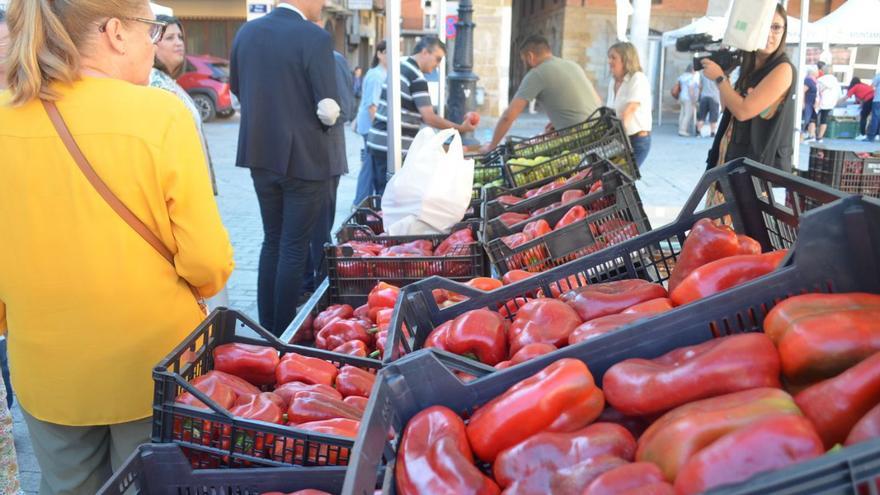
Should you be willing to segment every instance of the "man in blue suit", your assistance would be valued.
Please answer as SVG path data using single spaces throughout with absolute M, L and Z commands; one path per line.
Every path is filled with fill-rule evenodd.
M 339 109 L 332 41 L 330 34 L 312 23 L 320 18 L 323 0 L 283 0 L 272 13 L 242 26 L 235 38 L 232 49 L 230 83 L 241 104 L 241 121 L 236 165 L 250 169 L 262 216 L 264 238 L 260 255 L 258 281 L 258 307 L 260 324 L 279 336 L 293 319 L 302 289 L 310 242 L 314 230 L 323 220 L 333 179 L 344 173 L 345 164 L 336 159 L 334 140 L 330 130 L 339 118 Z

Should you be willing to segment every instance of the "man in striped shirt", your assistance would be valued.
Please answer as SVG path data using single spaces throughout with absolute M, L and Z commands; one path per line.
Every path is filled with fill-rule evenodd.
M 476 128 L 466 121 L 461 124 L 456 124 L 437 115 L 434 110 L 424 74 L 432 73 L 442 62 L 446 52 L 445 45 L 435 37 L 425 37 L 418 42 L 411 56 L 401 62 L 401 100 L 400 105 L 401 115 L 402 147 L 404 155 L 423 124 L 438 129 L 454 128 L 463 133 L 471 132 Z M 387 82 L 383 87 L 377 111 L 367 141 L 369 162 L 363 165 L 373 167 L 374 188 L 380 196 L 384 191 L 387 178 Z

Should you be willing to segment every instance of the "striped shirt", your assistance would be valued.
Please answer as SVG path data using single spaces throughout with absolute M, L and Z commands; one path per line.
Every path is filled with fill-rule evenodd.
M 421 127 L 422 120 L 419 108 L 432 105 L 427 82 L 417 63 L 411 56 L 401 63 L 401 110 L 402 150 L 407 150 Z M 378 107 L 368 138 L 368 147 L 376 151 L 387 152 L 387 117 L 388 113 L 387 100 L 387 81 L 383 86 Z

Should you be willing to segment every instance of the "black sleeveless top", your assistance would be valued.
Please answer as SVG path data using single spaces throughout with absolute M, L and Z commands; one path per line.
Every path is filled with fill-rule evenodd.
M 780 64 L 789 64 L 793 69 L 792 82 L 785 96 L 773 117 L 768 119 L 757 116 L 744 122 L 735 120 L 728 109 L 724 111 L 715 139 L 707 160 L 707 170 L 718 165 L 720 143 L 729 125 L 733 126 L 732 134 L 726 151 L 725 162 L 742 157 L 747 157 L 765 165 L 771 166 L 787 172 L 791 171 L 793 148 L 793 135 L 795 119 L 795 104 L 794 97 L 798 79 L 796 69 L 790 61 L 787 55 L 783 53 L 752 74 L 746 87 L 751 88 L 755 87 Z

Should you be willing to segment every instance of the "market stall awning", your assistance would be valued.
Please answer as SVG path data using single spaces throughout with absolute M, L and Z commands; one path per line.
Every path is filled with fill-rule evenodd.
M 868 44 L 880 44 L 880 0 L 848 0 L 835 10 L 813 24 L 827 33 L 824 41 L 833 44 L 853 45 Z
M 664 33 L 662 37 L 662 43 L 664 47 L 674 46 L 677 39 L 687 35 L 708 33 L 717 39 L 723 37 L 727 24 L 727 18 L 718 16 L 704 16 L 681 28 Z M 806 27 L 807 31 L 806 38 L 806 43 L 819 43 L 825 41 L 824 30 L 816 23 L 808 23 Z M 800 19 L 788 16 L 788 28 L 787 43 L 797 43 L 800 38 Z M 868 0 L 879 4 L 880 0 Z M 879 31 L 875 27 L 875 34 Z
M 173 9 L 151 2 L 150 4 L 153 14 L 157 16 L 162 15 L 173 16 Z

